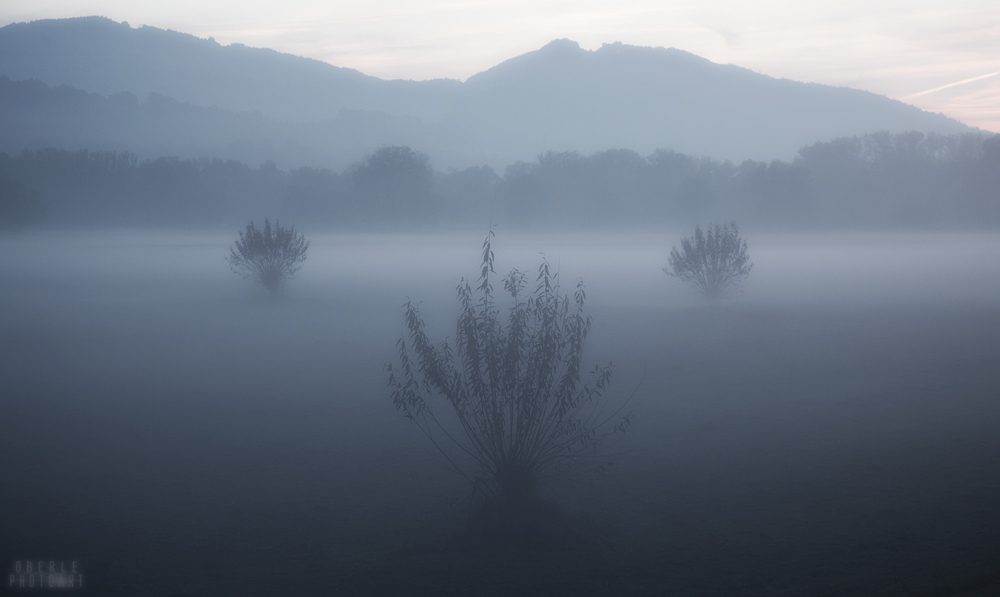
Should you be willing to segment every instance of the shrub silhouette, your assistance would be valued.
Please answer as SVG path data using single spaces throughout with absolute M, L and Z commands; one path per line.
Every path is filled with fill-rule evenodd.
M 283 228 L 277 220 L 273 229 L 266 218 L 262 229 L 258 229 L 252 221 L 239 234 L 239 238 L 231 248 L 230 256 L 228 260 L 233 271 L 249 279 L 256 279 L 266 287 L 272 294 L 276 293 L 284 282 L 298 271 L 305 260 L 309 242 L 305 240 L 304 235 L 297 235 L 293 227 Z
M 707 298 L 717 298 L 739 289 L 753 267 L 749 260 L 746 242 L 740 238 L 736 222 L 722 225 L 709 225 L 706 233 L 696 226 L 694 237 L 686 237 L 681 240 L 681 251 L 673 246 L 669 258 L 669 266 L 664 268 L 665 273 L 695 287 Z
M 492 288 L 493 262 L 492 231 L 483 244 L 483 259 L 477 299 L 464 277 L 457 290 L 460 307 L 454 348 L 447 340 L 435 346 L 427 336 L 416 305 L 411 301 L 404 306 L 409 339 L 399 339 L 399 367 L 388 364 L 388 382 L 394 406 L 419 427 L 452 467 L 473 485 L 473 506 L 466 535 L 473 545 L 511 547 L 535 545 L 553 538 L 546 526 L 554 511 L 538 497 L 539 485 L 562 474 L 583 458 L 598 456 L 603 440 L 627 429 L 632 415 L 617 419 L 624 405 L 610 414 L 601 412 L 606 403 L 600 396 L 611 380 L 611 368 L 596 366 L 581 386 L 581 354 L 592 321 L 583 314 L 585 294 L 582 282 L 578 284 L 572 300 L 559 292 L 558 276 L 543 258 L 534 293 L 525 298 L 526 275 L 514 269 L 503 280 L 503 287 L 512 299 L 504 325 Z M 476 472 L 465 469 L 443 448 L 451 443 L 475 463 Z M 434 410 L 442 402 L 454 417 Z

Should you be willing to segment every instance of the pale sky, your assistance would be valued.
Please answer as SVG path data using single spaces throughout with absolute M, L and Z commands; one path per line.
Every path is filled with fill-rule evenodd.
M 822 4 L 799 0 L 431 0 L 170 0 L 0 0 L 0 25 L 39 19 L 99 15 L 137 27 L 143 24 L 216 39 L 221 45 L 237 42 L 321 60 L 383 78 L 429 79 L 442 77 L 464 79 L 509 58 L 536 49 L 556 38 L 570 38 L 590 50 L 615 41 L 631 45 L 677 47 L 719 63 L 732 63 L 774 77 L 857 88 L 892 97 L 990 131 L 1000 132 L 1000 0 L 839 0 Z

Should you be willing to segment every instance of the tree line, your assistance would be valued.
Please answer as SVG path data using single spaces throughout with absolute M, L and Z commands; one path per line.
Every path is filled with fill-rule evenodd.
M 794 160 L 765 163 L 748 160 L 740 164 L 660 150 L 646 157 L 629 150 L 610 150 L 588 155 L 571 152 L 549 152 L 530 162 L 513 163 L 500 175 L 487 166 L 447 172 L 436 171 L 426 156 L 404 146 L 382 147 L 343 172 L 314 168 L 280 169 L 269 162 L 255 168 L 235 161 L 165 157 L 140 161 L 134 153 L 47 149 L 0 156 L 0 213 L 9 213 L 15 194 L 32 205 L 29 222 L 37 222 L 43 212 L 53 225 L 240 226 L 253 218 L 270 217 L 333 228 L 370 229 L 442 229 L 493 222 L 515 227 L 579 227 L 691 225 L 699 222 L 736 220 L 759 228 L 936 227 L 1000 227 L 1000 135 L 965 134 L 953 136 L 879 133 L 818 143 L 802 148 Z

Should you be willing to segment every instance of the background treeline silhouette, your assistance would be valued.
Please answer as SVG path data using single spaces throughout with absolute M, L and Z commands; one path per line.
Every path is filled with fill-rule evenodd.
M 208 227 L 241 225 L 251 218 L 269 217 L 333 228 L 376 229 L 445 229 L 491 221 L 515 227 L 622 227 L 680 225 L 733 219 L 760 228 L 995 228 L 1000 226 L 1000 137 L 971 134 L 953 136 L 879 133 L 804 146 L 793 162 L 745 162 L 738 164 L 659 150 L 645 157 L 628 150 L 611 150 L 589 155 L 548 152 L 532 162 L 513 163 L 501 176 L 487 166 L 448 172 L 435 171 L 427 157 L 404 146 L 383 147 L 343 172 L 311 168 L 282 170 L 269 163 L 255 168 L 239 162 L 216 159 L 184 160 L 168 157 L 139 161 L 134 153 L 54 150 L 26 151 L 14 156 L 0 153 L 0 176 L 41 194 L 48 209 L 48 222 L 53 225 L 172 226 Z
M 0 177 L 0 230 L 22 228 L 20 227 L 39 225 L 44 221 L 46 208 L 40 197 L 40 193 L 32 189 L 27 188 L 18 181 Z

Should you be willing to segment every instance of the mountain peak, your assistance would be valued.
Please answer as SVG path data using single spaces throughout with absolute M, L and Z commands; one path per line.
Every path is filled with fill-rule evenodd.
M 582 49 L 578 42 L 564 38 L 551 41 L 541 48 L 507 60 L 495 66 L 468 78 L 466 82 L 471 87 L 502 85 L 512 78 L 545 79 L 556 75 L 575 65 L 579 65 L 591 52 Z
M 554 40 L 542 47 L 538 52 L 549 54 L 558 52 L 563 53 L 583 52 L 578 42 L 566 38 Z
M 318 61 L 234 43 L 223 47 L 212 40 L 150 27 L 133 28 L 99 16 L 11 25 L 0 28 L 0 73 L 13 81 L 36 79 L 52 86 L 67 85 L 105 96 L 128 91 L 142 98 L 153 92 L 200 107 L 218 106 L 239 112 L 254 112 L 295 123 L 333 121 L 345 110 L 352 124 L 341 143 L 364 150 L 383 144 L 409 144 L 419 148 L 463 148 L 449 151 L 501 163 L 552 150 L 598 151 L 613 147 L 648 153 L 660 148 L 727 159 L 789 159 L 800 147 L 818 141 L 885 130 L 957 133 L 969 130 L 958 122 L 868 92 L 775 79 L 734 65 L 720 65 L 680 49 L 609 43 L 590 51 L 571 39 L 558 39 L 461 81 L 387 81 Z M 362 111 L 373 123 L 361 142 Z

